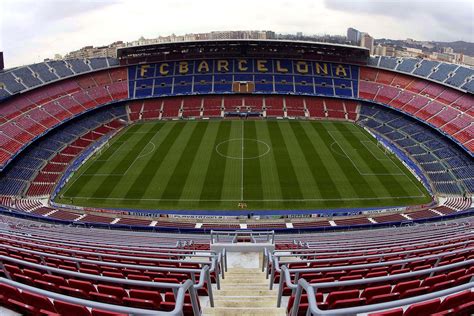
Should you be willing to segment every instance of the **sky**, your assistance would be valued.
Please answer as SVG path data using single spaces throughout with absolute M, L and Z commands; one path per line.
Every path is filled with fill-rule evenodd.
M 99 46 L 106 45 L 118 40 L 133 41 L 140 37 L 151 38 L 173 34 L 197 33 L 215 31 L 240 30 L 270 30 L 280 33 L 292 33 L 345 35 L 348 27 L 354 27 L 371 35 L 376 38 L 404 39 L 409 38 L 420 40 L 453 41 L 461 40 L 474 42 L 474 0 L 446 0 L 442 1 L 418 0 L 240 0 L 236 1 L 212 0 L 0 0 L 0 51 L 4 52 L 5 65 L 7 68 L 36 62 L 89 45 Z

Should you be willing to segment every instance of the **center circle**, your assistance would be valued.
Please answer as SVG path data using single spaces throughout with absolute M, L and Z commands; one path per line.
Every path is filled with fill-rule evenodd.
M 266 155 L 270 152 L 270 146 L 265 142 L 260 140 L 248 138 L 237 138 L 233 139 L 226 140 L 217 144 L 216 148 L 216 152 L 221 156 L 225 158 L 241 160 L 246 159 L 256 159 Z M 227 153 L 222 152 L 225 149 L 227 149 Z

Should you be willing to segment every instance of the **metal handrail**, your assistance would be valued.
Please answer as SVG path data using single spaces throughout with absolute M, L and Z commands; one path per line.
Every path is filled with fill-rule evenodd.
M 64 252 L 80 254 L 93 255 L 100 257 L 109 257 L 116 258 L 140 260 L 163 261 L 173 261 L 176 259 L 166 259 L 147 257 L 141 257 L 137 256 L 135 252 L 130 252 L 136 256 L 131 256 L 116 254 L 112 254 L 101 252 L 86 251 L 82 250 L 66 248 L 45 245 L 34 243 L 3 238 L 4 237 L 0 237 L 0 240 L 5 240 L 22 245 L 33 246 L 37 248 L 57 250 Z M 206 256 L 205 254 L 196 255 L 191 253 L 171 253 L 149 252 L 139 252 L 142 254 L 148 254 L 168 256 L 177 256 L 195 258 L 207 258 L 212 257 L 218 254 L 214 251 L 208 251 Z
M 232 237 L 232 243 L 235 243 L 239 236 L 245 236 L 250 237 L 252 243 L 257 243 L 259 242 L 258 238 L 264 237 L 266 242 L 275 243 L 275 233 L 273 230 L 269 231 L 254 231 L 250 230 L 238 231 L 225 231 L 211 230 L 210 239 L 212 244 L 219 242 L 220 237 Z
M 298 261 L 288 262 L 279 262 L 279 258 L 284 256 L 287 257 L 291 257 L 291 255 L 281 255 L 274 253 L 272 255 L 273 260 L 272 262 L 271 269 L 267 269 L 267 275 L 270 271 L 271 277 L 270 289 L 272 289 L 272 283 L 275 271 L 280 272 L 279 268 L 281 264 L 294 263 L 318 263 L 338 261 L 345 260 L 351 260 L 376 258 L 389 257 L 397 255 L 403 255 L 416 253 L 449 248 L 460 245 L 467 245 L 473 243 L 474 241 L 466 241 L 458 243 L 450 244 L 428 248 L 423 249 L 423 248 L 406 251 L 385 253 L 359 256 L 347 257 L 340 257 L 321 259 L 302 260 Z M 472 249 L 472 247 L 465 246 L 467 247 L 462 248 L 463 251 L 467 249 Z M 314 256 L 319 254 L 305 254 L 305 256 Z M 449 252 L 445 252 L 444 255 L 451 253 Z
M 299 279 L 296 288 L 296 295 L 291 314 L 293 316 L 297 316 L 299 310 L 302 292 L 303 288 L 307 292 L 308 296 L 309 310 L 312 315 L 352 315 L 365 312 L 376 311 L 418 302 L 447 295 L 474 287 L 474 276 L 468 283 L 440 291 L 414 297 L 388 302 L 355 307 L 323 311 L 319 309 L 315 298 L 318 289 L 344 286 L 348 286 L 374 283 L 390 281 L 428 274 L 451 269 L 474 263 L 474 259 L 434 268 L 406 273 L 389 276 L 364 279 L 348 281 L 332 282 L 328 282 L 312 284 L 303 279 Z M 283 268 L 285 275 L 290 275 L 288 270 L 285 265 Z
M 474 249 L 474 247 L 465 247 L 465 248 L 453 250 L 436 254 L 419 257 L 415 257 L 404 259 L 384 261 L 381 261 L 373 263 L 368 263 L 356 265 L 342 266 L 327 267 L 313 268 L 309 268 L 291 269 L 292 271 L 303 272 L 333 271 L 337 271 L 343 269 L 349 270 L 354 269 L 361 269 L 386 265 L 410 263 L 411 262 L 436 258 L 438 259 L 436 263 L 437 265 L 442 257 L 452 254 L 462 253 L 463 252 Z M 273 289 L 273 280 L 275 276 L 275 272 L 279 272 L 281 274 L 281 269 L 284 265 L 288 263 L 323 262 L 328 262 L 328 259 L 285 262 L 282 266 L 278 261 L 278 257 L 273 257 L 273 262 L 270 277 L 270 289 Z M 375 256 L 366 256 L 368 258 Z M 388 256 L 389 255 L 384 255 L 380 257 Z M 363 257 L 356 257 L 359 258 L 365 258 Z
M 418 245 L 427 246 L 426 242 L 421 243 L 416 243 L 405 245 L 402 247 L 398 245 L 391 247 L 379 248 L 381 247 L 374 248 L 374 250 L 365 247 L 361 250 L 354 250 L 353 251 L 354 247 L 343 248 L 349 251 L 338 251 L 324 252 L 316 253 L 317 249 L 313 248 L 281 249 L 273 250 L 272 253 L 282 253 L 280 257 L 286 256 L 288 257 L 298 255 L 304 256 L 311 255 L 329 255 L 333 254 L 336 255 L 340 255 L 346 253 L 365 253 L 377 250 L 377 251 L 381 251 L 394 249 L 401 248 L 413 247 Z M 464 235 L 453 238 L 445 238 L 440 241 L 435 241 L 428 244 L 438 244 L 443 245 L 452 240 L 463 238 L 473 235 L 470 233 Z M 298 244 L 295 240 L 293 244 Z M 320 248 L 322 249 L 328 249 L 327 248 Z
M 77 304 L 92 308 L 96 308 L 108 311 L 136 315 L 160 315 L 179 316 L 183 314 L 183 309 L 185 296 L 185 292 L 189 291 L 191 298 L 191 302 L 193 310 L 193 314 L 196 316 L 201 314 L 197 300 L 197 296 L 196 291 L 193 287 L 193 281 L 188 280 L 182 284 L 180 288 L 178 288 L 175 301 L 175 308 L 171 311 L 168 312 L 128 307 L 92 301 L 45 290 L 27 285 L 1 277 L 0 278 L 0 282 L 14 287 L 51 298 L 55 300 L 60 300 L 68 303 Z
M 341 245 L 332 245 L 331 249 L 334 249 L 338 251 L 344 250 L 359 249 L 361 248 L 366 249 L 379 249 L 380 247 L 387 248 L 396 247 L 394 246 L 400 247 L 399 243 L 401 240 L 406 241 L 406 235 L 405 239 L 393 239 L 386 242 L 378 241 L 376 246 L 373 242 L 363 243 L 353 243 L 347 242 L 347 244 Z M 443 241 L 449 238 L 449 240 L 461 238 L 474 235 L 470 232 L 457 233 L 459 234 L 448 235 L 444 233 L 436 236 L 436 238 L 423 238 L 411 239 L 405 243 L 404 242 L 404 247 L 409 247 L 415 245 L 424 244 L 427 242 L 434 243 Z M 327 249 L 328 242 L 321 242 L 321 248 L 314 246 L 315 242 L 306 242 L 307 246 L 307 249 Z M 339 244 L 344 242 L 337 241 Z
M 105 248 L 93 246 L 85 246 L 72 243 L 60 242 L 47 241 L 46 243 L 59 245 L 64 246 L 73 246 L 79 248 L 96 249 L 104 251 L 108 251 L 113 250 L 118 252 L 138 254 L 156 254 L 171 255 L 176 252 L 183 253 L 189 252 L 190 253 L 210 253 L 214 252 L 210 250 L 197 250 L 193 249 L 173 248 L 155 248 L 158 250 L 162 250 L 167 252 L 159 252 L 155 251 L 151 252 L 150 251 L 132 250 L 122 249 L 118 250 L 114 248 Z M 22 239 L 30 239 L 37 240 L 40 242 L 45 242 L 42 240 L 37 238 L 21 235 Z M 0 235 L 0 240 L 12 240 L 11 238 L 5 237 Z M 41 244 L 31 243 L 40 246 L 45 246 Z M 17 239 L 14 239 L 15 242 L 21 242 Z M 24 243 L 29 243 L 28 241 L 20 241 Z M 195 255 L 189 254 L 189 256 L 199 256 Z
M 397 264 L 401 264 L 405 267 L 405 264 L 422 260 L 437 259 L 435 266 L 436 268 L 439 263 L 441 258 L 447 254 L 456 254 L 465 251 L 464 249 L 452 251 L 452 252 L 413 258 L 398 260 L 356 265 L 315 268 L 291 269 L 283 265 L 279 271 L 280 272 L 280 276 L 278 294 L 278 301 L 280 303 L 283 292 L 284 281 L 288 287 L 293 291 L 297 288 L 292 282 L 291 273 L 295 273 L 294 280 L 298 280 L 299 274 L 303 273 L 322 272 L 334 271 L 351 270 L 369 268 L 392 265 Z M 283 267 L 285 267 L 285 271 L 289 271 L 288 280 L 286 274 L 282 275 L 283 271 Z M 273 279 L 269 282 L 273 283 Z
M 77 277 L 83 279 L 105 282 L 110 283 L 124 284 L 136 286 L 155 288 L 171 288 L 176 298 L 177 291 L 181 286 L 181 284 L 157 282 L 133 280 L 121 278 L 108 277 L 60 269 L 58 268 L 42 265 L 2 255 L 0 255 L 0 267 L 5 273 L 8 279 L 11 279 L 10 273 L 4 267 L 4 261 L 13 262 L 20 265 L 46 271 L 49 273 L 56 273 L 68 276 Z M 196 290 L 202 289 L 207 281 L 208 286 L 207 286 L 211 308 L 214 304 L 211 279 L 210 275 L 209 266 L 206 265 L 201 268 L 198 284 L 194 284 L 194 282 L 190 280 L 193 284 L 193 288 Z
M 465 226 L 471 225 L 468 219 L 463 219 L 458 221 L 454 220 L 449 223 L 444 222 L 440 223 L 432 223 L 425 225 L 412 225 L 404 227 L 389 227 L 368 231 L 359 231 L 331 232 L 323 233 L 325 238 L 337 237 L 336 238 L 350 237 L 354 239 L 367 239 L 364 237 L 381 239 L 402 236 L 408 231 L 414 236 L 434 234 L 438 233 L 430 228 L 434 227 L 443 227 L 443 231 L 449 230 L 450 231 L 455 231 Z M 295 235 L 289 235 L 294 239 Z M 315 234 L 315 236 L 322 235 L 320 234 Z M 300 237 L 301 233 L 297 236 Z
M 45 258 L 53 258 L 66 260 L 76 262 L 76 267 L 79 268 L 80 267 L 77 263 L 87 263 L 99 265 L 103 266 L 107 266 L 123 268 L 128 268 L 145 270 L 156 271 L 179 272 L 188 272 L 193 274 L 192 278 L 194 282 L 194 273 L 201 273 L 201 268 L 176 268 L 168 267 L 150 266 L 142 264 L 138 265 L 134 264 L 119 263 L 106 261 L 95 260 L 80 258 L 66 256 L 55 254 L 45 253 L 29 249 L 20 248 L 12 246 L 6 245 L 2 245 L 6 249 L 10 249 L 32 254 L 39 256 L 43 263 Z M 211 273 L 214 272 L 216 264 L 216 259 L 214 258 L 209 262 L 202 262 L 201 264 L 210 266 L 209 268 Z M 188 264 L 188 261 L 183 262 Z

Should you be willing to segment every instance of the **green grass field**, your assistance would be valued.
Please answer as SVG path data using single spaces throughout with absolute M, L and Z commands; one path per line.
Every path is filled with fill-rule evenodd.
M 239 202 L 245 202 L 248 210 L 269 209 L 316 209 L 350 207 L 393 206 L 427 203 L 430 199 L 426 190 L 397 159 L 383 150 L 369 134 L 355 124 L 343 122 L 324 121 L 220 120 L 216 121 L 176 121 L 137 123 L 126 128 L 105 147 L 81 167 L 58 195 L 56 202 L 85 206 L 148 209 L 229 210 L 238 209 Z

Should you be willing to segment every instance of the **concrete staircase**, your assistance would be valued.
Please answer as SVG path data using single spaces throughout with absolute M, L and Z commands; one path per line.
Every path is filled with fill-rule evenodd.
M 258 316 L 262 315 L 269 316 L 285 316 L 285 308 L 276 308 L 277 294 L 276 290 L 269 290 L 269 283 L 265 278 L 265 274 L 258 268 L 245 268 L 237 267 L 229 269 L 221 283 L 221 290 L 214 290 L 214 297 L 215 307 L 204 307 L 203 311 L 203 315 L 212 315 L 235 316 L 239 315 L 250 316 Z

